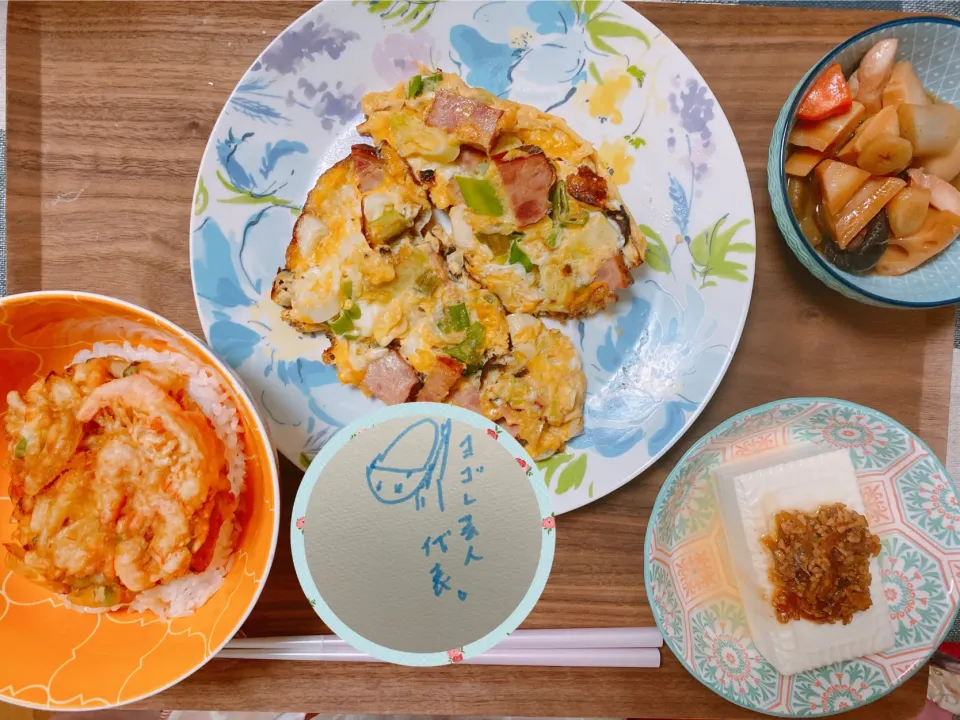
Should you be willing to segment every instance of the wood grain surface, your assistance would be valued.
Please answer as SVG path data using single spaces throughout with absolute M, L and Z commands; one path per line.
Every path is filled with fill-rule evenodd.
M 43 289 L 75 289 L 109 294 L 148 307 L 200 335 L 201 330 L 192 295 L 188 254 L 188 233 L 194 181 L 206 140 L 231 89 L 268 41 L 311 5 L 303 2 L 10 3 L 8 31 L 8 221 L 11 293 Z M 670 469 L 697 438 L 734 413 L 779 398 L 814 395 L 842 397 L 890 413 L 919 434 L 942 456 L 945 450 L 952 310 L 899 312 L 861 306 L 825 289 L 793 258 L 776 229 L 767 198 L 765 165 L 771 130 L 782 102 L 805 71 L 835 44 L 892 14 L 795 9 L 637 4 L 693 60 L 719 100 L 741 144 L 753 192 L 757 221 L 757 275 L 750 317 L 735 359 L 717 394 L 690 432 L 650 470 L 621 490 L 563 518 L 552 577 L 526 628 L 653 625 L 643 586 L 643 537 L 657 491 Z M 733 718 L 755 717 L 702 688 L 665 649 L 659 670 L 466 667 L 423 669 L 370 665 L 214 661 L 181 684 L 143 703 L 141 707 L 465 715 Z M 281 541 L 271 577 L 244 629 L 248 635 L 324 633 L 295 580 L 288 544 Z M 889 696 L 849 717 L 913 718 L 924 704 L 926 669 Z M 286 521 L 301 473 L 285 462 L 283 485 Z

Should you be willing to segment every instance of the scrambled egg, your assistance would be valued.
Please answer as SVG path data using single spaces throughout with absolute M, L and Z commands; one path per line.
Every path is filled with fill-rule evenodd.
M 580 360 L 571 341 L 559 331 L 545 328 L 542 322 L 529 315 L 513 314 L 508 317 L 512 346 L 512 351 L 492 365 L 485 375 L 480 387 L 480 403 L 483 414 L 491 420 L 504 422 L 534 459 L 542 459 L 562 449 L 566 441 L 582 432 L 583 422 L 582 411 L 586 388 L 586 383 Z
M 472 345 L 478 365 L 509 350 L 509 336 L 503 306 L 494 294 L 473 283 L 464 283 L 451 276 L 441 256 L 440 228 L 421 234 L 430 206 L 424 189 L 413 180 L 406 164 L 387 143 L 377 148 L 385 169 L 382 183 L 364 194 L 353 156 L 336 164 L 319 178 L 296 225 L 286 256 L 287 266 L 278 273 L 271 297 L 283 307 L 283 320 L 304 332 L 322 332 L 332 340 L 324 359 L 336 365 L 340 381 L 368 390 L 362 385 L 367 366 L 393 347 L 422 377 L 431 373 L 440 355 L 448 355 L 465 342 L 473 324 L 482 327 L 482 337 Z M 393 210 L 404 219 L 395 235 L 377 244 L 370 236 L 370 224 Z
M 589 316 L 617 300 L 615 292 L 630 283 L 629 271 L 643 262 L 647 242 L 620 197 L 611 171 L 600 160 L 595 149 L 561 119 L 530 106 L 502 100 L 481 89 L 470 88 L 454 73 L 429 74 L 424 68 L 419 91 L 412 97 L 410 81 L 385 92 L 367 94 L 361 102 L 368 119 L 357 128 L 360 133 L 392 145 L 429 187 L 432 204 L 451 213 L 454 246 L 463 251 L 466 271 L 480 284 L 496 293 L 509 311 L 567 317 Z M 518 220 L 494 158 L 508 158 L 522 148 L 540 149 L 548 160 L 557 180 L 551 193 L 551 214 L 529 226 Z M 432 126 L 426 121 L 439 91 L 447 91 L 501 111 L 493 144 L 487 152 L 463 141 L 462 132 Z M 604 191 L 589 203 L 578 199 L 566 188 L 574 186 L 581 166 L 601 183 Z M 484 208 L 462 192 L 463 179 L 477 182 L 496 199 Z M 503 239 L 509 237 L 515 240 L 513 250 Z M 607 262 L 617 266 L 600 271 Z
M 393 280 L 382 284 L 368 283 L 362 272 L 353 275 L 354 299 L 349 302 L 355 316 L 351 329 L 333 336 L 333 356 L 341 381 L 360 386 L 366 366 L 383 354 L 383 349 L 394 345 L 405 360 L 422 376 L 432 371 L 440 355 L 449 354 L 449 349 L 463 343 L 471 325 L 478 323 L 484 328 L 478 362 L 504 354 L 509 347 L 508 330 L 502 305 L 491 292 L 478 288 L 470 288 L 452 279 L 435 248 L 428 243 L 415 243 L 404 239 L 393 248 L 390 256 L 394 271 Z M 465 310 L 466 322 L 455 323 L 450 320 L 451 309 L 461 307 Z
M 394 262 L 376 247 L 395 237 L 413 235 L 431 213 L 425 191 L 414 181 L 404 161 L 388 145 L 377 148 L 381 160 L 382 181 L 364 193 L 354 156 L 341 161 L 321 175 L 308 197 L 286 252 L 286 269 L 279 274 L 273 290 L 273 298 L 284 307 L 284 320 L 303 332 L 323 331 L 326 324 L 340 314 L 351 299 L 344 294 L 344 281 L 363 279 L 369 285 L 382 285 L 395 280 Z M 376 236 L 380 243 L 368 241 L 367 235 Z
M 325 334 L 331 342 L 323 360 L 336 365 L 339 379 L 391 403 L 428 395 L 471 408 L 506 426 L 537 459 L 551 455 L 582 430 L 586 380 L 574 345 L 560 332 L 547 329 L 534 315 L 583 318 L 616 301 L 616 291 L 631 284 L 630 270 L 643 262 L 646 240 L 621 200 L 611 172 L 600 162 L 596 150 L 559 118 L 467 86 L 457 75 L 426 70 L 387 92 L 366 94 L 361 105 L 368 118 L 357 129 L 376 143 L 376 150 L 362 145 L 320 177 L 310 193 L 273 286 L 272 298 L 281 306 L 284 320 L 302 332 Z M 433 209 L 448 212 L 449 225 Z
M 498 295 L 509 312 L 579 317 L 592 314 L 616 299 L 612 291 L 597 275 L 605 263 L 614 261 L 620 254 L 617 231 L 601 213 L 590 213 L 582 227 L 555 228 L 551 218 L 546 217 L 534 225 L 527 227 L 521 236 L 492 231 L 486 220 L 464 206 L 457 206 L 450 211 L 453 245 L 463 252 L 465 270 L 480 283 Z M 526 259 L 529 269 L 521 262 L 509 262 L 512 242 Z

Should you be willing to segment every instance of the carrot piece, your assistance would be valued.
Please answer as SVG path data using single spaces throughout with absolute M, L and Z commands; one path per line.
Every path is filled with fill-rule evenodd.
M 821 120 L 841 113 L 850 108 L 853 99 L 841 68 L 839 64 L 834 63 L 827 67 L 818 79 L 812 85 L 798 108 L 797 117 L 804 120 Z

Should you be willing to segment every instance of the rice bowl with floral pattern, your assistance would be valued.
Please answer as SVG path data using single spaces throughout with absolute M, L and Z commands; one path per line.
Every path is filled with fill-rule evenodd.
M 830 715 L 865 705 L 891 692 L 921 668 L 942 641 L 956 617 L 960 592 L 955 578 L 960 564 L 960 516 L 956 490 L 941 462 L 919 438 L 887 415 L 846 401 L 822 398 L 802 398 L 779 401 L 746 411 L 724 422 L 696 443 L 672 471 L 658 494 L 645 539 L 645 584 L 653 614 L 667 644 L 688 671 L 710 689 L 730 701 L 751 710 L 782 717 Z M 870 527 L 880 540 L 880 572 L 897 644 L 890 650 L 788 676 L 781 675 L 759 652 L 751 639 L 727 547 L 717 499 L 711 480 L 711 469 L 761 453 L 803 443 L 850 451 Z

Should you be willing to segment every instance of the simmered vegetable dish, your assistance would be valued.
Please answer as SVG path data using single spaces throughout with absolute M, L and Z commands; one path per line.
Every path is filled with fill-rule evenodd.
M 830 262 L 846 272 L 901 275 L 919 266 L 945 249 L 960 232 L 960 110 L 933 97 L 923 86 L 910 62 L 896 62 L 898 40 L 887 38 L 869 50 L 854 73 L 845 79 L 841 65 L 831 64 L 812 85 L 798 107 L 796 123 L 788 138 L 790 146 L 785 166 L 790 203 L 806 238 Z

